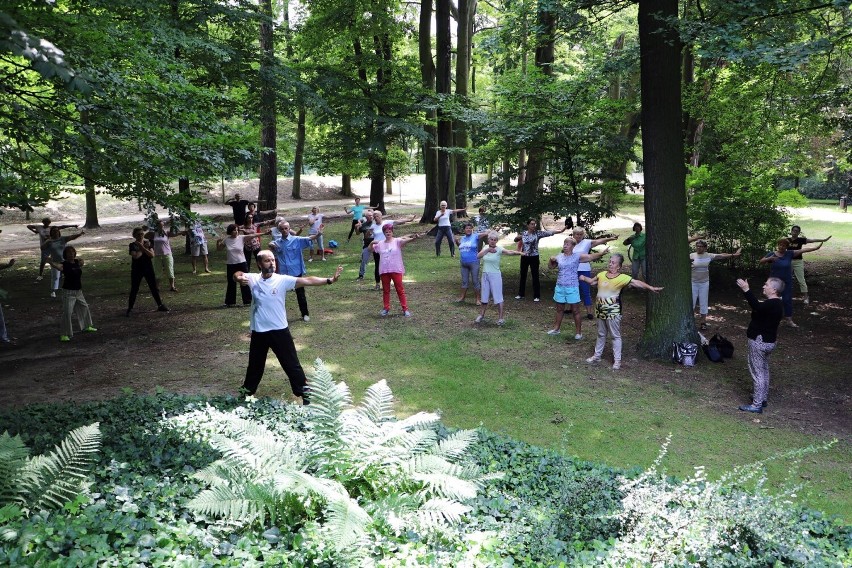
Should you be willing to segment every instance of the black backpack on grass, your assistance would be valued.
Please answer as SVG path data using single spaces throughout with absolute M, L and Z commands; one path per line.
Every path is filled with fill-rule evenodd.
M 715 346 L 723 358 L 732 358 L 734 353 L 734 346 L 731 341 L 717 333 L 709 340 L 709 346 Z

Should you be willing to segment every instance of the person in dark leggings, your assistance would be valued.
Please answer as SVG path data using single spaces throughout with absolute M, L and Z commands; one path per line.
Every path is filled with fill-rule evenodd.
M 446 238 L 452 258 L 455 256 L 455 246 L 452 229 L 451 218 L 454 213 L 460 213 L 465 211 L 465 209 L 448 209 L 448 205 L 446 201 L 440 201 L 439 208 L 434 217 L 433 222 L 437 222 L 437 230 L 435 240 L 435 244 L 436 256 L 440 256 L 442 239 Z
M 145 279 L 151 294 L 158 307 L 158 311 L 165 312 L 170 311 L 162 301 L 158 289 L 152 259 L 154 255 L 153 247 L 144 239 L 145 229 L 136 227 L 132 232 L 134 240 L 129 246 L 129 253 L 132 257 L 131 266 L 131 287 L 126 314 L 127 318 L 131 315 L 142 280 Z
M 250 290 L 253 300 L 250 321 L 251 334 L 248 364 L 244 382 L 240 390 L 240 395 L 254 395 L 264 374 L 268 351 L 272 349 L 289 380 L 294 396 L 301 398 L 303 404 L 308 404 L 308 394 L 305 390 L 307 381 L 297 353 L 287 321 L 285 300 L 286 292 L 307 286 L 330 285 L 338 280 L 343 268 L 339 265 L 333 277 L 295 277 L 276 273 L 275 257 L 271 251 L 263 250 L 257 255 L 257 263 L 260 274 L 251 274 L 240 271 L 233 275 L 233 281 Z
M 235 224 L 229 224 L 226 230 L 227 234 L 225 238 L 217 240 L 217 250 L 226 249 L 226 273 L 227 281 L 224 308 L 236 307 L 236 283 L 233 277 L 237 272 L 249 272 L 244 250 L 245 239 L 252 237 L 254 233 L 239 235 L 239 227 Z M 251 291 L 245 288 L 241 288 L 241 298 L 244 306 L 249 306 L 251 302 Z
M 514 298 L 517 300 L 523 299 L 525 295 L 527 272 L 531 270 L 534 298 L 533 302 L 540 302 L 540 291 L 539 268 L 540 262 L 538 245 L 538 241 L 542 238 L 566 231 L 567 227 L 563 226 L 560 231 L 538 230 L 538 225 L 536 219 L 528 219 L 526 230 L 514 239 L 518 246 L 518 250 L 524 253 L 520 262 L 520 278 L 518 295 Z

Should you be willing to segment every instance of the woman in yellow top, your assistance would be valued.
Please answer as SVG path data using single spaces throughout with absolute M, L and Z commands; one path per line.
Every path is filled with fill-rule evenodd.
M 664 287 L 656 287 L 634 278 L 629 275 L 620 273 L 624 258 L 620 253 L 614 253 L 610 258 L 607 271 L 598 273 L 595 278 L 590 278 L 581 274 L 580 279 L 590 284 L 598 287 L 595 308 L 597 319 L 597 338 L 594 355 L 585 360 L 589 363 L 595 363 L 600 361 L 605 347 L 607 334 L 612 337 L 613 353 L 613 370 L 619 369 L 621 364 L 622 341 L 621 336 L 621 307 L 620 294 L 622 289 L 628 286 L 645 289 L 656 293 L 662 291 Z

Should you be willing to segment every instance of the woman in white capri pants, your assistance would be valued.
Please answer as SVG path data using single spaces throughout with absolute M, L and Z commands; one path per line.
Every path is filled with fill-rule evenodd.
M 692 295 L 693 309 L 696 303 L 699 303 L 700 321 L 700 330 L 706 330 L 707 326 L 706 319 L 708 311 L 709 285 L 709 264 L 714 260 L 722 260 L 741 256 L 741 249 L 737 249 L 734 253 L 717 254 L 707 252 L 707 245 L 706 241 L 698 239 L 695 244 L 696 248 L 696 252 L 690 254 L 691 266 Z

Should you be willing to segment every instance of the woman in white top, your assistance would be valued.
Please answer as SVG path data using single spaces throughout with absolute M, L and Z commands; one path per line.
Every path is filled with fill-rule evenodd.
M 708 311 L 709 285 L 709 264 L 714 260 L 722 260 L 741 256 L 741 249 L 737 249 L 734 253 L 716 254 L 707 252 L 707 242 L 696 237 L 689 240 L 691 241 L 695 240 L 696 252 L 690 254 L 691 266 L 692 295 L 693 299 L 693 310 L 696 302 L 699 302 L 700 320 L 700 330 L 706 330 L 707 326 L 706 319 Z
M 217 240 L 217 250 L 225 249 L 227 257 L 226 263 L 227 283 L 224 307 L 236 307 L 236 291 L 237 285 L 234 279 L 234 275 L 239 272 L 246 273 L 248 269 L 244 249 L 245 244 L 244 239 L 254 234 L 239 235 L 239 228 L 235 223 L 227 226 L 227 237 Z M 250 305 L 252 296 L 249 287 L 239 286 L 244 307 Z
M 315 206 L 311 210 L 311 214 L 308 215 L 309 231 L 309 236 L 314 235 L 318 235 L 316 241 L 318 247 L 316 255 L 321 257 L 323 261 L 326 261 L 324 249 L 323 235 L 320 230 L 320 227 L 323 223 L 323 215 L 319 211 L 319 207 Z M 309 257 L 308 262 L 312 262 L 314 253 L 312 240 L 309 252 Z
M 440 256 L 441 244 L 442 239 L 446 238 L 451 252 L 451 256 L 454 257 L 455 251 L 455 246 L 450 219 L 453 213 L 459 213 L 465 211 L 465 209 L 447 209 L 448 205 L 446 201 L 441 201 L 439 206 L 440 208 L 436 213 L 433 221 L 438 223 L 435 244 L 436 256 Z

